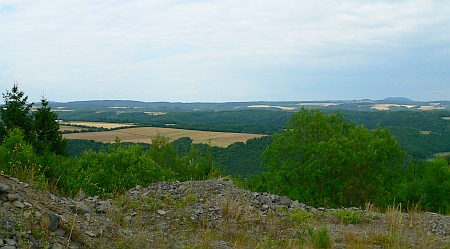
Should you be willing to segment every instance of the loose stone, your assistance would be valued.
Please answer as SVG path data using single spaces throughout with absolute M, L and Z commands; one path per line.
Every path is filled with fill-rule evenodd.
M 5 184 L 1 183 L 0 184 L 0 192 L 7 192 L 9 188 L 9 186 Z

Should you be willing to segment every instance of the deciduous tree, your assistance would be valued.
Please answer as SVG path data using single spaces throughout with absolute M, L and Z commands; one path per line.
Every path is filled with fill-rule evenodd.
M 342 114 L 336 113 L 326 115 L 323 111 L 303 109 L 294 114 L 285 127 L 282 133 L 274 135 L 274 141 L 263 154 L 263 163 L 269 169 L 264 178 L 266 189 L 313 205 L 320 206 L 362 206 L 368 201 L 382 205 L 386 203 L 391 196 L 395 181 L 392 180 L 395 170 L 401 166 L 404 153 L 398 146 L 396 141 L 387 129 L 378 128 L 370 131 L 363 126 L 357 126 L 353 123 L 344 121 Z

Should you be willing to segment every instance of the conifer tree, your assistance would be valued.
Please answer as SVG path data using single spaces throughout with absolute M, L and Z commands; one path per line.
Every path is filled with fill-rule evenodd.
M 23 91 L 20 91 L 17 83 L 15 83 L 10 93 L 7 89 L 6 93 L 3 93 L 4 103 L 3 107 L 0 109 L 1 119 L 2 122 L 0 126 L 0 135 L 1 141 L 5 137 L 8 131 L 17 128 L 23 132 L 25 139 L 28 143 L 32 143 L 34 139 L 33 128 L 33 117 L 30 111 L 34 103 L 27 103 L 28 98 Z
M 0 110 L 1 117 L 0 134 L 0 143 L 8 133 L 8 132 L 14 129 L 19 129 L 23 134 L 26 142 L 34 147 L 36 153 L 40 155 L 50 152 L 59 155 L 66 155 L 66 147 L 67 141 L 63 139 L 59 127 L 57 114 L 53 112 L 49 106 L 49 102 L 43 97 L 41 101 L 41 107 L 37 108 L 36 112 L 32 113 L 32 108 L 34 103 L 27 103 L 28 98 L 23 91 L 20 91 L 16 82 L 11 91 L 3 92 L 4 104 Z
M 49 152 L 53 152 L 58 155 L 66 155 L 66 148 L 67 140 L 62 138 L 62 133 L 61 135 L 59 124 L 57 121 L 58 117 L 56 113 L 52 111 L 48 105 L 49 103 L 45 98 L 41 98 L 41 105 L 34 114 L 34 127 L 36 139 L 35 140 L 35 149 L 38 154 L 43 154 Z

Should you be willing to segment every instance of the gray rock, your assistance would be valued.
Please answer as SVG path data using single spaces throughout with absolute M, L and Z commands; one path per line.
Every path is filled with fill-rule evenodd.
M 20 201 L 20 196 L 17 194 L 8 194 L 7 197 L 9 201 L 13 201 L 18 200 Z
M 58 228 L 60 222 L 60 218 L 59 216 L 54 214 L 49 214 L 47 213 L 43 215 L 41 221 L 41 227 L 42 227 L 49 230 L 53 232 Z
M 23 202 L 24 206 L 28 208 L 31 208 L 32 206 L 33 205 L 27 202 Z
M 34 218 L 40 219 L 42 217 L 42 213 L 39 211 L 35 211 L 34 216 L 36 217 Z
M 86 193 L 82 190 L 81 190 L 75 195 L 74 199 L 78 201 L 84 200 L 86 197 Z
M 70 241 L 70 243 L 69 248 L 72 249 L 79 249 L 81 247 L 80 244 L 74 241 Z
M 294 209 L 300 208 L 300 209 L 302 208 L 299 202 L 297 201 L 299 200 L 294 200 L 296 201 L 292 201 L 289 207 L 289 208 Z M 305 208 L 301 209 L 304 210 L 304 209 Z
M 16 246 L 12 246 L 8 245 L 9 246 L 4 246 L 0 249 L 16 249 Z
M 8 245 L 13 246 L 17 245 L 17 242 L 15 240 L 11 239 L 4 239 L 5 244 Z
M 32 247 L 32 248 L 39 247 L 37 248 L 42 247 L 41 243 L 40 243 L 32 236 L 29 237 L 31 243 L 36 247 Z
M 375 220 L 382 220 L 384 216 L 380 214 L 375 214 L 371 217 Z
M 86 221 L 90 222 L 91 220 L 91 216 L 92 218 L 91 214 L 87 213 L 83 215 L 85 216 L 83 217 L 87 220 Z
M 9 188 L 9 186 L 5 184 L 1 183 L 0 184 L 0 192 L 7 192 Z
M 126 216 L 122 219 L 124 219 L 124 223 L 129 224 L 131 224 L 133 220 L 133 217 L 131 216 Z
M 285 207 L 290 207 L 290 206 L 292 202 L 290 199 L 284 196 L 280 196 L 278 200 L 278 204 Z
M 51 193 L 48 193 L 48 195 L 53 201 L 57 201 L 57 202 L 61 201 L 60 198 Z
M 187 187 L 183 185 L 180 185 L 177 189 L 176 191 L 180 193 L 183 193 L 186 189 L 187 191 Z
M 50 225 L 49 227 L 50 231 L 55 231 L 56 229 L 59 225 L 60 221 L 60 217 L 57 215 L 53 214 L 49 214 L 50 221 Z
M 166 214 L 166 211 L 162 210 L 158 210 L 157 212 L 159 213 L 157 214 L 164 215 Z
M 96 210 L 96 212 L 100 214 L 101 213 L 106 213 L 106 209 L 107 211 L 112 206 L 110 202 L 108 201 L 100 201 L 99 203 L 98 201 L 98 206 Z
M 265 204 L 267 205 L 271 205 L 272 203 L 271 199 L 267 196 L 263 195 L 262 196 L 258 196 L 257 199 L 257 201 L 263 205 Z
M 72 241 L 70 241 L 70 243 L 69 248 L 72 249 L 79 249 L 80 248 L 80 244 L 76 242 Z
M 62 245 L 58 243 L 54 243 L 51 248 L 52 249 L 63 249 L 63 246 Z
M 91 237 L 96 237 L 98 234 L 95 233 L 90 231 L 85 231 L 85 233 Z
M 211 244 L 211 248 L 214 249 L 228 249 L 233 248 L 228 242 L 224 241 L 213 241 Z
M 304 205 L 300 205 L 305 209 L 303 210 L 310 211 L 312 210 L 312 207 L 305 204 L 301 203 L 302 204 Z
M 65 236 L 66 232 L 67 231 L 63 228 L 58 228 L 55 230 L 55 234 L 62 237 Z
M 71 210 L 75 213 L 82 214 L 91 212 L 90 211 L 89 207 L 84 203 L 82 202 L 76 202 L 75 205 L 71 205 Z
M 200 215 L 204 213 L 203 207 L 202 206 L 200 206 L 198 207 L 193 211 L 198 215 Z
M 13 202 L 13 205 L 17 208 L 24 208 L 25 206 L 23 203 L 17 200 Z

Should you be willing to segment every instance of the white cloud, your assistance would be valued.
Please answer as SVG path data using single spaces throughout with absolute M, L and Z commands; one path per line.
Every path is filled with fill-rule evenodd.
M 343 1 L 333 0 L 311 1 L 144 1 L 87 1 L 65 2 L 50 0 L 46 1 L 0 1 L 0 28 L 2 35 L 0 42 L 0 70 L 11 72 L 0 76 L 1 84 L 12 84 L 14 79 L 32 91 L 40 92 L 44 86 L 52 86 L 47 98 L 61 100 L 110 98 L 152 100 L 146 93 L 148 84 L 159 91 L 158 100 L 181 101 L 224 101 L 296 98 L 298 88 L 312 99 L 332 95 L 359 98 L 349 86 L 361 85 L 361 90 L 387 87 L 394 82 L 409 82 L 413 74 L 420 82 L 433 80 L 437 82 L 450 78 L 448 53 L 450 41 L 450 3 L 421 0 L 401 1 Z M 427 91 L 419 88 L 412 98 L 418 98 Z M 91 87 L 108 89 L 101 92 L 85 90 Z M 330 84 L 341 86 L 330 92 L 326 90 Z M 384 94 L 369 90 L 366 97 Z M 428 98 L 433 98 L 436 92 L 430 92 Z M 441 76 L 434 77 L 437 70 Z M 134 90 L 123 90 L 128 87 Z

